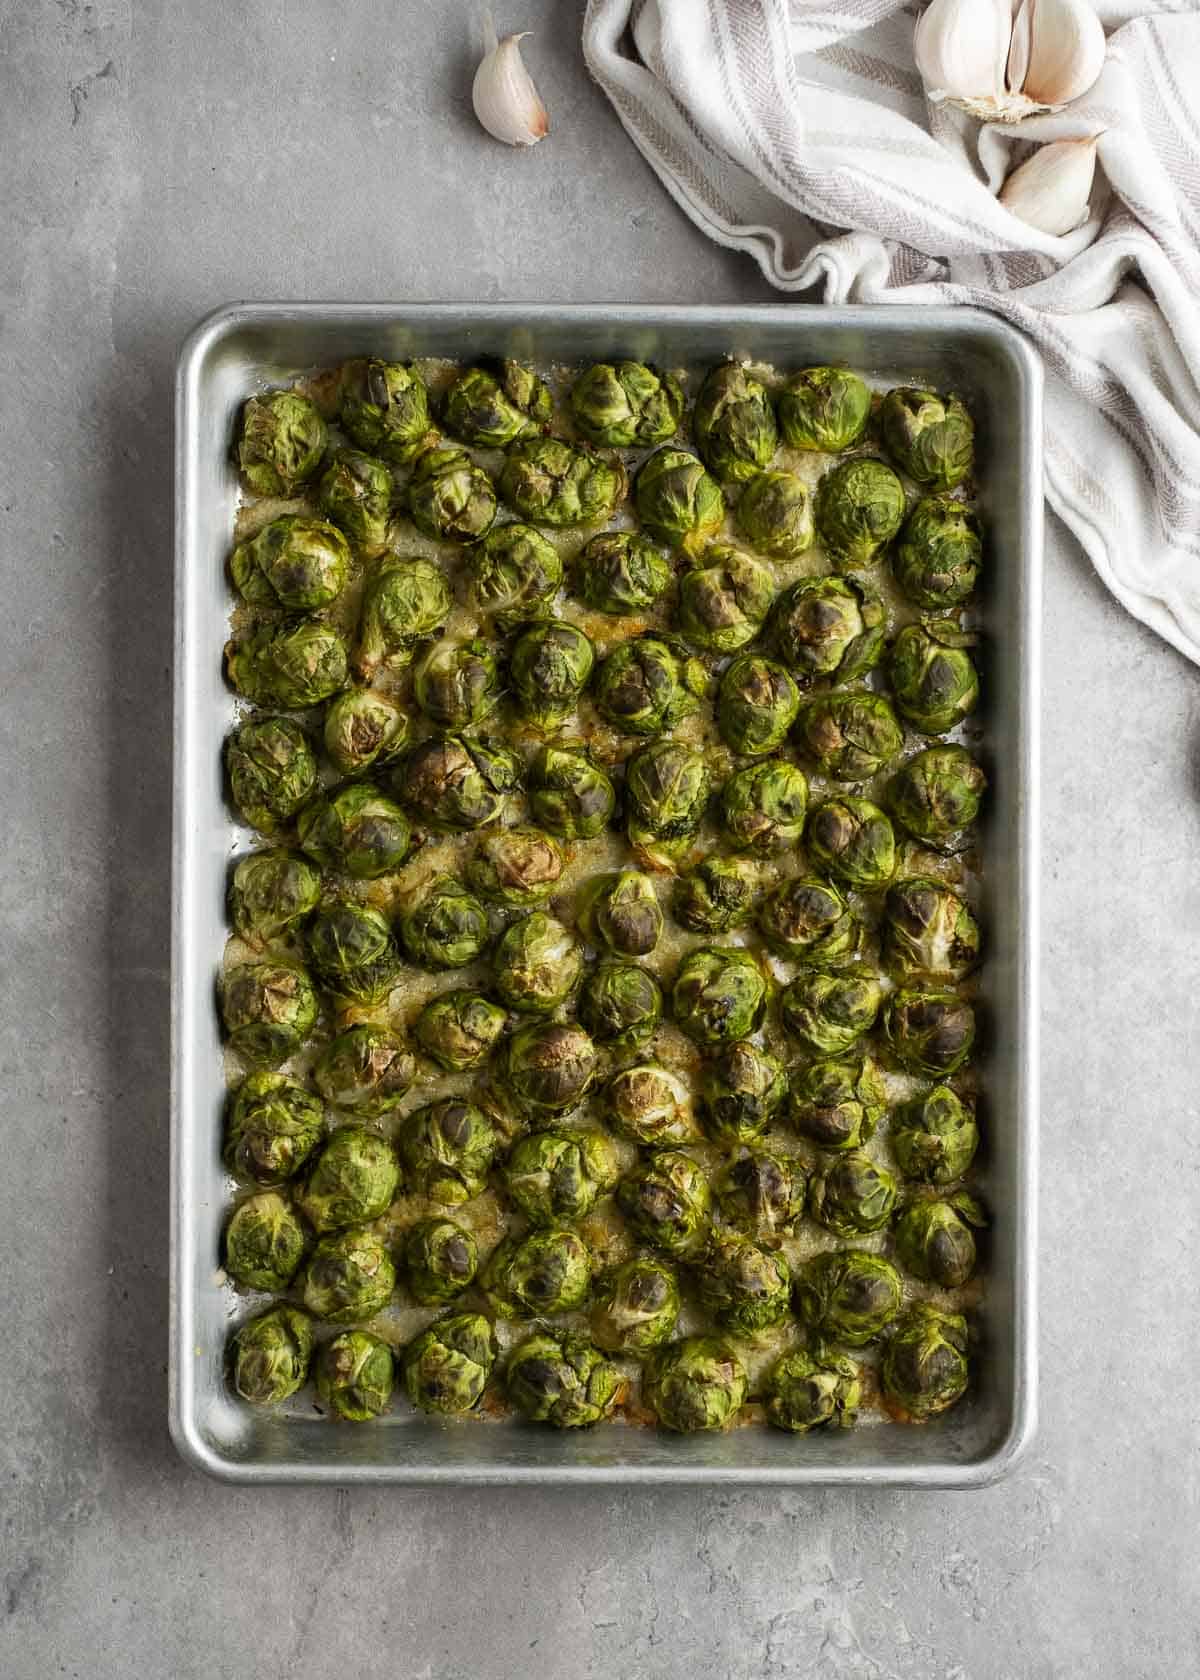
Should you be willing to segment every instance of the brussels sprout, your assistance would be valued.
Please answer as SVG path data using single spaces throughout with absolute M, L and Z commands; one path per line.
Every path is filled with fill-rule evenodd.
M 674 887 L 672 902 L 673 915 L 680 925 L 692 932 L 715 934 L 726 933 L 743 925 L 749 918 L 759 886 L 758 873 L 752 864 L 741 858 L 711 856 L 702 860 L 693 871 L 678 878 Z
M 878 664 L 886 634 L 886 613 L 881 601 L 853 580 L 835 577 L 801 578 L 776 598 L 767 630 L 776 655 L 805 687 L 820 677 L 843 683 L 861 676 Z
M 298 710 L 317 705 L 346 685 L 349 673 L 347 647 L 339 633 L 329 625 L 309 619 L 274 626 L 266 624 L 237 645 L 231 645 L 227 653 L 227 674 L 234 689 L 254 704 Z
M 543 828 L 566 840 L 592 839 L 602 833 L 613 816 L 616 800 L 612 782 L 605 771 L 593 764 L 584 751 L 573 751 L 551 743 L 538 750 L 529 771 L 529 802 L 531 815 Z
M 589 447 L 573 445 L 561 439 L 547 437 L 517 442 L 509 449 L 500 478 L 501 495 L 521 518 L 540 525 L 556 527 L 606 523 L 627 488 L 624 470 L 618 461 L 601 456 Z
M 474 602 L 480 611 L 494 614 L 499 628 L 507 631 L 530 619 L 546 617 L 563 579 L 563 565 L 557 549 L 533 526 L 516 522 L 494 526 L 469 555 Z
M 945 980 L 961 980 L 979 961 L 980 935 L 978 923 L 962 896 L 942 881 L 932 877 L 914 876 L 901 879 L 887 893 L 883 933 L 885 961 L 902 979 L 924 976 Z
M 463 967 L 477 960 L 487 947 L 490 932 L 487 911 L 477 898 L 454 877 L 441 876 L 432 881 L 400 917 L 399 930 L 405 954 L 414 965 L 432 971 Z
M 351 688 L 336 696 L 329 702 L 324 721 L 324 742 L 326 753 L 337 770 L 347 776 L 362 774 L 376 764 L 386 765 L 401 754 L 407 746 L 410 727 L 408 717 L 390 697 L 366 689 Z
M 868 1055 L 850 1058 L 818 1061 L 795 1073 L 790 1086 L 790 1119 L 801 1136 L 827 1150 L 856 1149 L 869 1140 L 887 1108 L 887 1092 L 878 1068 Z
M 464 871 L 467 882 L 482 897 L 512 910 L 542 903 L 558 886 L 564 867 L 563 851 L 553 838 L 529 825 L 488 831 L 480 837 Z
M 862 1393 L 860 1369 L 850 1357 L 823 1350 L 818 1354 L 797 1348 L 781 1357 L 767 1374 L 763 1386 L 766 1420 L 776 1427 L 803 1434 L 817 1427 L 851 1428 L 856 1421 Z
M 944 842 L 975 821 L 982 795 L 987 785 L 985 774 L 966 749 L 953 743 L 926 748 L 910 760 L 897 772 L 888 789 L 888 803 L 896 819 L 919 840 L 934 844 Z
M 670 1149 L 698 1139 L 690 1091 L 685 1081 L 665 1068 L 651 1063 L 627 1067 L 613 1075 L 603 1091 L 604 1114 L 612 1130 L 625 1139 L 653 1150 Z
M 540 378 L 517 361 L 498 358 L 489 365 L 468 368 L 453 381 L 445 396 L 444 419 L 448 431 L 468 444 L 480 448 L 503 448 L 519 439 L 538 436 L 546 431 L 552 418 L 553 404 L 550 391 Z
M 440 1305 L 455 1299 L 474 1281 L 478 1268 L 478 1250 L 476 1240 L 470 1231 L 448 1219 L 436 1218 L 423 1221 L 409 1228 L 404 1237 L 404 1261 L 409 1292 L 419 1305 Z
M 498 1041 L 507 1024 L 507 1013 L 484 997 L 467 990 L 451 990 L 438 995 L 425 1004 L 414 1024 L 413 1033 L 422 1051 L 445 1072 L 463 1072 L 479 1066 L 484 1062 Z
M 538 910 L 513 923 L 500 938 L 492 955 L 493 987 L 502 1002 L 513 1010 L 550 1015 L 564 1003 L 578 985 L 583 969 L 583 950 L 573 933 L 554 917 Z
M 274 1068 L 297 1051 L 316 1023 L 318 1008 L 312 982 L 304 969 L 294 964 L 263 961 L 235 966 L 225 975 L 221 987 L 222 1018 L 231 1049 L 250 1067 Z
M 452 1208 L 481 1194 L 500 1142 L 488 1116 L 471 1102 L 451 1097 L 429 1104 L 408 1115 L 398 1139 L 398 1147 L 414 1188 L 429 1200 Z
M 977 671 L 969 654 L 961 644 L 962 635 L 951 621 L 907 625 L 899 632 L 891 649 L 889 673 L 896 706 L 907 721 L 923 734 L 944 734 L 955 727 L 976 709 L 980 697 Z
M 320 875 L 305 858 L 282 849 L 252 853 L 239 860 L 230 885 L 229 900 L 231 921 L 238 936 L 250 943 L 262 944 L 279 935 L 312 911 L 319 902 L 321 890 Z
M 693 416 L 693 428 L 698 447 L 709 469 L 724 481 L 742 483 L 770 463 L 778 444 L 775 416 L 766 388 L 740 365 L 729 361 L 710 370 L 698 393 Z
M 722 1218 L 730 1225 L 763 1241 L 774 1240 L 792 1231 L 804 1212 L 808 1186 L 805 1170 L 798 1160 L 761 1149 L 746 1152 L 733 1161 L 717 1181 L 715 1193 Z
M 769 947 L 780 956 L 816 968 L 836 970 L 848 967 L 858 957 L 863 941 L 863 926 L 835 885 L 810 877 L 788 879 L 768 893 L 759 910 L 758 925 Z
M 663 997 L 658 981 L 651 972 L 634 963 L 609 960 L 597 964 L 585 977 L 579 1001 L 579 1015 L 583 1024 L 597 1041 L 604 1043 L 615 1053 L 624 1054 L 637 1050 L 653 1036 L 662 1019 Z
M 417 664 L 413 674 L 413 693 L 422 711 L 440 728 L 459 730 L 480 723 L 494 708 L 499 697 L 500 679 L 496 658 L 489 643 L 478 638 L 465 639 L 445 638 L 433 644 Z
M 676 974 L 672 995 L 674 1018 L 683 1031 L 700 1046 L 717 1048 L 749 1036 L 761 1025 L 769 990 L 763 970 L 750 952 L 739 948 L 699 947 L 686 954 Z
M 385 545 L 392 509 L 394 486 L 391 470 L 385 463 L 358 450 L 342 449 L 334 452 L 320 480 L 318 492 L 321 509 L 330 520 L 341 529 L 354 545 L 369 554 L 378 552 Z
M 713 543 L 705 550 L 702 563 L 684 572 L 680 579 L 677 621 L 679 630 L 689 642 L 709 652 L 732 654 L 754 638 L 766 618 L 775 595 L 775 580 L 771 567 L 727 544 Z
M 325 868 L 339 870 L 357 879 L 374 879 L 399 869 L 411 847 L 411 828 L 405 813 L 370 783 L 358 782 L 312 800 L 301 813 L 297 824 L 300 845 L 306 853 Z
M 468 1313 L 441 1317 L 412 1340 L 403 1351 L 402 1366 L 406 1393 L 412 1404 L 428 1412 L 452 1415 L 470 1412 L 480 1401 L 497 1355 L 496 1339 L 490 1322 L 480 1314 Z
M 738 531 L 758 551 L 772 558 L 786 561 L 795 560 L 813 546 L 815 536 L 810 494 L 803 481 L 790 471 L 760 472 L 750 480 L 739 499 L 735 513 Z
M 317 1098 L 296 1081 L 277 1072 L 254 1072 L 245 1077 L 231 1101 L 224 1151 L 225 1164 L 232 1173 L 265 1186 L 277 1185 L 293 1177 L 319 1143 L 323 1128 L 323 1110 Z
M 674 1336 L 680 1309 L 679 1289 L 673 1272 L 661 1262 L 647 1258 L 636 1258 L 625 1262 L 602 1276 L 594 1285 L 590 1327 L 595 1341 L 608 1352 L 642 1356 Z
M 234 1335 L 232 1344 L 234 1389 L 241 1398 L 253 1404 L 276 1404 L 296 1393 L 306 1382 L 314 1348 L 313 1326 L 308 1314 L 293 1307 L 281 1304 L 246 1322 Z
M 663 927 L 663 917 L 653 880 L 647 875 L 631 869 L 593 877 L 581 891 L 577 907 L 577 923 L 590 943 L 620 955 L 641 956 L 650 954 L 657 946 Z
M 923 608 L 946 610 L 962 605 L 973 594 L 981 565 L 982 547 L 980 522 L 972 509 L 948 495 L 935 495 L 922 498 L 910 513 L 892 555 L 892 570 L 899 588 L 910 601 Z
M 870 564 L 895 537 L 904 520 L 906 505 L 904 489 L 898 477 L 884 462 L 868 457 L 858 457 L 839 462 L 821 477 L 815 499 L 815 521 L 818 532 L 835 570 L 857 570 Z
M 589 1213 L 599 1198 L 614 1187 L 620 1174 L 615 1145 L 601 1131 L 566 1133 L 543 1131 L 520 1139 L 513 1148 L 502 1172 L 506 1189 L 513 1202 L 534 1226 L 551 1227 L 582 1218 Z
M 665 591 L 672 578 L 671 566 L 660 550 L 639 534 L 627 531 L 604 531 L 591 538 L 578 553 L 574 565 L 574 593 L 594 611 L 620 615 L 638 614 L 651 607 Z
M 797 1315 L 813 1334 L 822 1340 L 839 1341 L 851 1346 L 863 1346 L 880 1336 L 901 1310 L 903 1289 L 900 1275 L 890 1261 L 874 1253 L 851 1249 L 819 1253 L 805 1264 L 795 1280 L 795 1303 Z
M 735 1353 L 717 1337 L 695 1335 L 667 1345 L 657 1354 L 646 1373 L 644 1396 L 661 1426 L 679 1432 L 722 1430 L 733 1420 L 745 1401 L 748 1387 L 747 1373 Z
M 706 1066 L 701 1083 L 701 1101 L 705 1132 L 713 1142 L 724 1147 L 734 1147 L 751 1142 L 760 1136 L 775 1115 L 787 1090 L 787 1080 L 784 1068 L 774 1056 L 748 1042 L 741 1041 L 729 1045 L 716 1060 Z
M 442 832 L 469 831 L 498 820 L 505 808 L 505 796 L 520 784 L 520 763 L 511 752 L 478 740 L 451 736 L 427 741 L 416 747 L 396 776 L 396 789 L 423 825 Z
M 886 885 L 894 876 L 897 862 L 894 830 L 889 818 L 878 806 L 865 799 L 845 795 L 823 802 L 812 810 L 807 826 L 807 847 L 811 861 L 853 888 L 866 892 Z
M 333 1132 L 309 1169 L 306 1181 L 296 1199 L 300 1208 L 319 1235 L 353 1225 L 364 1225 L 380 1217 L 392 1203 L 399 1183 L 399 1165 L 391 1144 L 384 1138 L 357 1126 L 345 1126 Z
M 808 784 L 803 772 L 785 760 L 771 759 L 736 772 L 726 783 L 722 792 L 722 814 L 726 831 L 732 843 L 739 848 L 766 853 L 780 847 L 795 847 L 802 834 L 807 806 Z
M 701 1247 L 708 1233 L 711 1199 L 710 1187 L 700 1167 L 684 1153 L 662 1150 L 637 1167 L 617 1185 L 617 1205 L 637 1237 L 669 1255 L 688 1255 Z
M 652 834 L 668 840 L 686 837 L 694 831 L 703 814 L 709 790 L 709 776 L 704 754 L 668 740 L 653 743 L 639 750 L 626 762 L 625 793 L 631 819 Z
M 226 740 L 225 758 L 233 802 L 244 822 L 268 835 L 288 823 L 312 793 L 317 783 L 317 764 L 305 733 L 299 725 L 288 718 L 268 717 L 248 720 Z
M 805 369 L 789 377 L 775 398 L 779 427 L 786 444 L 796 449 L 837 453 L 857 443 L 865 430 L 870 413 L 871 393 L 864 381 L 855 373 L 839 367 L 819 366 Z
M 860 972 L 836 975 L 812 969 L 800 973 L 785 990 L 781 1002 L 781 1019 L 784 1026 L 815 1058 L 844 1057 L 874 1025 L 882 1002 L 882 989 L 878 976 Z
M 791 1285 L 787 1262 L 781 1255 L 758 1246 L 749 1238 L 737 1232 L 721 1232 L 713 1237 L 696 1271 L 699 1298 L 720 1326 L 748 1336 L 775 1324 L 788 1314 Z
M 312 478 L 320 464 L 328 442 L 327 425 L 310 399 L 293 390 L 274 390 L 249 399 L 242 410 L 235 454 L 244 483 L 255 495 L 280 497 L 292 495 L 300 485 Z
M 836 1155 L 821 1167 L 811 1181 L 809 1193 L 809 1212 L 816 1221 L 835 1234 L 848 1238 L 882 1229 L 888 1223 L 896 1204 L 898 1189 L 895 1177 L 860 1150 L 855 1149 Z
M 968 411 L 957 396 L 942 398 L 932 391 L 901 386 L 888 392 L 880 404 L 879 417 L 884 446 L 903 471 L 922 486 L 943 491 L 954 489 L 972 471 L 974 426 Z
M 506 1082 L 520 1105 L 534 1117 L 564 1114 L 580 1104 L 595 1082 L 598 1060 L 592 1039 L 582 1028 L 570 1023 L 536 1023 L 517 1031 L 508 1042 L 505 1064 Z
M 915 1200 L 902 1210 L 896 1223 L 895 1236 L 897 1258 L 907 1271 L 922 1281 L 948 1289 L 959 1288 L 970 1279 L 976 1264 L 976 1244 L 971 1228 L 987 1223 L 979 1203 L 965 1190 L 945 1198 Z
M 724 498 L 719 484 L 706 470 L 698 457 L 685 450 L 664 447 L 649 457 L 638 472 L 635 483 L 635 505 L 641 523 L 651 536 L 671 547 L 695 552 L 720 529 L 725 515 Z
M 304 1227 L 287 1198 L 274 1191 L 263 1191 L 239 1203 L 225 1230 L 225 1270 L 237 1282 L 247 1287 L 270 1292 L 286 1291 L 304 1258 L 308 1240 Z
M 386 917 L 374 907 L 353 902 L 331 903 L 319 910 L 308 927 L 306 938 L 310 959 L 319 982 L 337 998 L 366 1005 L 382 1002 L 395 984 L 402 966 Z
M 573 710 L 591 675 L 594 663 L 594 650 L 588 637 L 575 626 L 556 620 L 544 620 L 531 625 L 519 635 L 511 650 L 510 679 L 518 710 L 525 720 L 544 731 L 554 729 Z
M 601 662 L 596 674 L 594 696 L 597 709 L 614 727 L 626 733 L 652 735 L 674 730 L 680 722 L 697 709 L 697 703 L 683 683 L 681 663 L 668 645 L 656 638 L 646 637 L 623 642 Z
M 435 563 L 420 556 L 386 561 L 377 567 L 367 582 L 362 601 L 355 665 L 359 676 L 368 682 L 382 669 L 408 664 L 415 644 L 433 634 L 444 622 L 451 609 L 451 596 L 442 572 Z
M 591 1260 L 588 1249 L 576 1231 L 553 1227 L 505 1238 L 493 1252 L 481 1274 L 478 1285 L 493 1311 L 501 1318 L 550 1315 L 567 1312 L 580 1307 L 588 1296 L 591 1278 Z
M 409 364 L 362 358 L 344 363 L 339 376 L 339 421 L 356 446 L 394 464 L 406 465 L 437 436 L 430 422 L 427 387 Z
M 906 1177 L 941 1185 L 961 1177 L 969 1169 L 978 1148 L 979 1133 L 973 1112 L 948 1085 L 935 1085 L 932 1089 L 901 1106 L 895 1113 L 889 1139 L 893 1154 Z
M 897 1061 L 910 1072 L 941 1080 L 955 1072 L 969 1059 L 975 1039 L 975 1017 L 971 1004 L 953 992 L 900 988 L 888 998 L 884 1012 L 884 1030 L 887 1041 Z
M 782 744 L 796 717 L 799 705 L 799 694 L 796 684 L 782 665 L 759 655 L 743 654 L 734 660 L 721 678 L 717 704 L 717 722 L 722 738 L 737 753 L 759 756 L 773 752 Z
M 340 1418 L 353 1422 L 367 1422 L 383 1413 L 390 1403 L 394 1375 L 393 1354 L 387 1343 L 364 1330 L 344 1331 L 322 1346 L 317 1358 L 315 1376 L 319 1400 Z
M 407 490 L 407 508 L 412 521 L 423 534 L 437 540 L 465 544 L 473 543 L 485 535 L 494 523 L 497 507 L 495 488 L 487 473 L 472 460 L 465 450 L 451 447 L 426 449 L 417 459 Z
M 922 1302 L 909 1307 L 886 1346 L 880 1372 L 883 1395 L 888 1408 L 907 1421 L 923 1421 L 949 1408 L 961 1397 L 967 1387 L 969 1372 L 966 1356 L 967 1337 L 966 1320 L 960 1315 L 943 1312 Z
M 842 782 L 860 782 L 874 776 L 901 752 L 904 733 L 887 698 L 870 692 L 848 693 L 835 692 L 814 698 L 801 706 L 795 736 L 825 775 Z
M 303 1299 L 305 1307 L 316 1316 L 338 1324 L 357 1323 L 371 1318 L 389 1303 L 395 1284 L 395 1269 L 385 1242 L 369 1229 L 354 1227 L 322 1236 L 315 1246 L 304 1274 Z
M 346 583 L 351 561 L 351 550 L 341 530 L 326 521 L 309 517 L 285 516 L 272 521 L 234 549 L 229 565 L 233 582 L 246 601 L 257 606 L 278 607 L 297 612 L 315 612 L 337 599 Z
M 564 1332 L 552 1334 L 542 1331 L 526 1339 L 510 1354 L 506 1373 L 509 1395 L 519 1410 L 531 1421 L 548 1423 L 559 1428 L 587 1427 L 610 1415 L 625 1391 L 626 1382 L 614 1365 L 583 1337 Z
M 321 1053 L 313 1069 L 314 1081 L 327 1102 L 368 1119 L 376 1118 L 395 1109 L 411 1087 L 415 1076 L 415 1060 L 395 1034 L 380 1025 L 361 1023 L 336 1035 Z
M 571 412 L 580 430 L 595 444 L 616 448 L 649 447 L 672 438 L 679 426 L 685 401 L 677 379 L 644 363 L 626 361 L 613 364 L 594 364 L 576 379 L 570 394 Z

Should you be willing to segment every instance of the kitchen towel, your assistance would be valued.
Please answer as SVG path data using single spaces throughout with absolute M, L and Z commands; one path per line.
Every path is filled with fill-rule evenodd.
M 585 60 L 631 136 L 682 208 L 712 239 L 752 254 L 768 279 L 785 292 L 818 286 L 829 303 L 971 304 L 1000 314 L 1035 341 L 1046 368 L 1046 495 L 1112 591 L 1134 615 L 1200 664 L 1200 23 L 1197 5 L 1099 4 L 1109 40 L 1104 70 L 1090 93 L 1060 113 L 985 125 L 924 96 L 911 45 L 919 5 L 880 0 L 589 0 L 584 25 Z M 1064 237 L 1044 235 L 1013 217 L 993 195 L 1012 166 L 1030 151 L 1028 141 L 1087 137 L 1103 131 L 1089 223 Z

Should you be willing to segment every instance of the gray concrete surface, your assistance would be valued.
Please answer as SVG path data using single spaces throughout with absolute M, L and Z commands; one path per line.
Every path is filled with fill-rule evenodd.
M 0 550 L 8 588 L 2 617 L 0 1135 L 0 1672 L 6 1680 L 326 1676 L 373 1670 L 418 1680 L 613 1676 L 945 1680 L 1131 1680 L 1198 1672 L 1197 1497 L 1197 934 L 1200 929 L 1200 807 L 1197 673 L 1110 603 L 1061 532 L 1053 532 L 1047 593 L 1042 1430 L 1023 1468 L 1005 1485 L 974 1495 L 244 1492 L 212 1485 L 177 1462 L 165 1433 L 168 916 L 171 616 L 171 369 L 178 341 L 199 314 L 233 296 L 740 300 L 767 295 L 754 269 L 694 234 L 638 157 L 580 67 L 575 0 L 505 3 L 501 22 L 537 28 L 530 54 L 554 115 L 553 138 L 526 157 L 482 139 L 470 121 L 467 7 L 449 0 L 244 1 L 2 0 L 0 15 Z

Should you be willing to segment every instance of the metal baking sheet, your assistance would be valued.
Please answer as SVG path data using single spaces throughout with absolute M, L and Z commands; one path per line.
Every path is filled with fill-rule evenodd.
M 281 303 L 228 305 L 202 322 L 183 346 L 177 372 L 171 1282 L 170 1427 L 182 1456 L 208 1473 L 234 1482 L 433 1483 L 719 1483 L 977 1486 L 996 1480 L 1013 1462 L 1034 1431 L 1038 976 L 1038 732 L 1042 503 L 1040 363 L 1022 338 L 987 314 L 966 310 L 807 306 L 723 307 Z M 236 408 L 248 392 L 357 355 L 468 359 L 489 352 L 550 364 L 629 356 L 670 365 L 710 363 L 735 354 L 787 368 L 837 361 L 893 383 L 921 380 L 962 392 L 978 420 L 981 508 L 990 530 L 989 563 L 981 602 L 985 753 L 992 780 L 984 832 L 984 914 L 989 944 L 982 984 L 986 1194 L 996 1210 L 972 1388 L 960 1406 L 925 1428 L 889 1423 L 800 1439 L 764 1427 L 686 1438 L 616 1423 L 591 1431 L 558 1432 L 513 1421 L 439 1422 L 402 1406 L 367 1428 L 340 1427 L 325 1419 L 254 1410 L 231 1397 L 223 1370 L 232 1301 L 217 1272 L 220 1231 L 229 1193 L 218 1150 L 225 1091 L 213 987 L 226 933 L 226 870 L 240 836 L 221 795 L 221 746 L 235 711 L 220 664 L 230 605 L 223 571 L 239 493 L 228 450 Z

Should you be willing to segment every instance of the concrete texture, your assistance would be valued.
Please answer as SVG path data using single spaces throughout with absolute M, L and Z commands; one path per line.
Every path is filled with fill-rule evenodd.
M 1197 673 L 1109 601 L 1061 532 L 1052 532 L 1047 598 L 1042 1428 L 1029 1458 L 1006 1485 L 971 1495 L 232 1492 L 183 1469 L 165 1435 L 167 1054 L 171 607 L 171 371 L 177 344 L 198 315 L 234 296 L 744 300 L 767 295 L 756 270 L 695 234 L 645 167 L 579 64 L 577 3 L 522 0 L 500 22 L 537 28 L 530 55 L 555 119 L 553 137 L 529 156 L 508 154 L 472 127 L 467 6 L 447 0 L 249 1 L 8 0 L 0 8 L 0 545 L 9 590 L 0 629 L 3 931 L 0 1357 L 0 1672 L 9 1680 L 320 1676 L 382 1667 L 408 1680 L 589 1676 L 959 1680 L 1137 1680 L 1200 1670 L 1195 1552 L 1198 1484 L 1196 955 L 1200 908 Z

